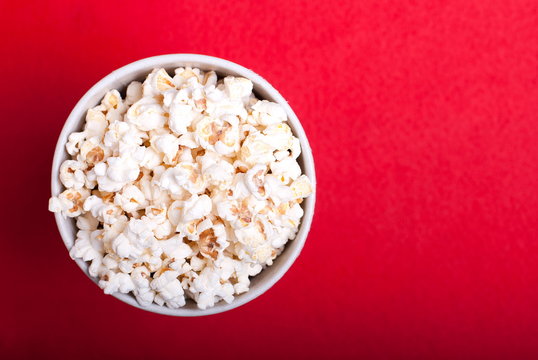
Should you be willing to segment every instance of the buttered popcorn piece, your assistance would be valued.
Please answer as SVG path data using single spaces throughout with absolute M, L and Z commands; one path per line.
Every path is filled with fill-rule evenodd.
M 89 262 L 89 274 L 98 278 L 99 285 L 105 293 L 131 293 L 143 307 L 153 303 L 172 308 L 182 307 L 190 298 L 203 310 L 221 301 L 232 302 L 234 297 L 249 290 L 250 278 L 272 264 L 287 242 L 295 238 L 304 212 L 300 203 L 313 192 L 311 181 L 303 174 L 298 159 L 302 149 L 288 124 L 285 108 L 273 102 L 256 99 L 251 80 L 230 76 L 219 79 L 215 72 L 186 67 L 176 69 L 172 77 L 163 69 L 154 69 L 143 82 L 134 81 L 127 86 L 124 99 L 120 91 L 113 89 L 105 94 L 100 104 L 87 111 L 83 131 L 70 134 L 65 148 L 71 157 L 60 166 L 59 177 L 65 190 L 49 200 L 49 210 L 75 219 L 78 232 L 69 256 Z

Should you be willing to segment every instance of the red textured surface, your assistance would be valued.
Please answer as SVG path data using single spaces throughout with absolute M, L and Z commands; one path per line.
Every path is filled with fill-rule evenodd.
M 5 357 L 78 358 L 186 358 L 314 358 L 417 359 L 538 358 L 538 3 L 534 1 L 387 1 L 383 0 L 319 1 L 186 2 L 24 1 L 0 1 L 0 28 L 2 35 L 2 155 L 8 166 L 2 169 L 2 262 L 4 284 L 1 296 L 0 355 Z M 229 59 L 259 72 L 287 98 L 302 122 L 314 151 L 318 177 L 318 205 L 310 237 L 301 256 L 286 276 L 265 295 L 232 312 L 201 318 L 171 318 L 134 309 L 100 292 L 69 258 L 47 208 L 50 166 L 57 136 L 71 108 L 90 86 L 116 68 L 146 56 L 184 52 L 209 54 Z

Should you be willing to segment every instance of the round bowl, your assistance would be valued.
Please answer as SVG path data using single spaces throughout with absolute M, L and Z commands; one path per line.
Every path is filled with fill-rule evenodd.
M 314 163 L 311 149 L 304 131 L 296 115 L 283 97 L 263 78 L 247 68 L 226 60 L 209 56 L 193 54 L 171 54 L 142 59 L 115 70 L 97 83 L 79 100 L 67 119 L 59 137 L 55 151 L 52 168 L 52 195 L 57 196 L 64 189 L 59 179 L 59 167 L 68 157 L 65 147 L 68 136 L 73 132 L 81 130 L 84 123 L 86 111 L 99 103 L 107 91 L 114 89 L 123 90 L 132 81 L 136 80 L 140 81 L 155 68 L 164 68 L 171 73 L 174 68 L 187 66 L 196 67 L 206 71 L 213 70 L 220 76 L 232 75 L 248 78 L 253 82 L 257 97 L 278 103 L 284 107 L 288 117 L 288 122 L 294 134 L 300 140 L 302 151 L 298 161 L 303 171 L 312 182 L 313 194 L 302 202 L 304 213 L 296 238 L 286 244 L 285 249 L 275 260 L 272 266 L 266 268 L 259 274 L 251 279 L 250 291 L 237 296 L 229 305 L 223 301 L 218 302 L 215 306 L 204 310 L 197 308 L 195 302 L 189 299 L 183 308 L 174 309 L 154 304 L 147 306 L 140 306 L 132 294 L 114 293 L 114 297 L 128 304 L 141 309 L 161 314 L 176 316 L 199 316 L 220 313 L 240 306 L 254 299 L 265 292 L 279 280 L 291 266 L 303 248 L 310 228 L 314 212 L 316 183 Z M 73 246 L 76 235 L 75 221 L 71 218 L 64 218 L 57 212 L 55 218 L 63 241 L 68 250 Z M 80 259 L 75 259 L 78 265 L 97 285 L 97 279 L 88 274 L 88 263 Z

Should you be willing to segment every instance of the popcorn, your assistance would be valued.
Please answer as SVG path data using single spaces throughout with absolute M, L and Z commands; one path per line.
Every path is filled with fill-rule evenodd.
M 117 292 L 124 293 L 128 293 L 134 290 L 135 286 L 130 276 L 127 274 L 120 272 L 116 273 L 112 271 L 108 271 L 101 279 L 98 284 L 103 289 L 105 294 L 111 294 Z
M 106 111 L 106 107 L 101 105 L 88 110 L 86 117 L 86 123 L 84 129 L 84 133 L 87 138 L 96 137 L 102 137 L 108 124 L 104 111 Z
M 212 150 L 222 155 L 229 155 L 238 150 L 239 148 L 239 139 L 238 122 L 237 117 L 229 115 L 225 115 L 217 119 L 209 117 L 205 117 L 196 123 L 195 130 L 195 137 L 201 147 L 207 150 Z
M 208 195 L 204 195 L 198 196 L 193 194 L 190 199 L 184 202 L 180 221 L 187 222 L 191 221 L 195 219 L 199 219 L 207 215 L 211 212 L 212 204 L 211 200 Z
M 159 179 L 155 183 L 163 189 L 167 190 L 172 194 L 181 194 L 183 189 L 193 194 L 201 193 L 205 188 L 205 183 L 199 172 L 199 165 L 187 162 L 182 162 L 174 167 L 166 169 Z
M 118 220 L 118 216 L 122 214 L 121 208 L 115 205 L 103 201 L 103 198 L 95 195 L 93 195 L 86 198 L 84 202 L 83 207 L 84 211 L 90 212 L 93 217 L 106 224 L 112 224 Z
M 183 287 L 178 279 L 180 274 L 176 271 L 170 270 L 164 270 L 161 274 L 155 277 L 151 283 L 151 287 L 156 293 L 154 301 L 160 305 L 166 304 L 169 308 L 178 308 L 184 306 L 186 302 L 185 300 Z
M 268 196 L 263 186 L 264 184 L 264 179 L 267 168 L 265 165 L 259 164 L 254 166 L 248 170 L 245 176 L 245 183 L 249 191 L 258 199 L 262 200 Z
M 267 193 L 268 198 L 277 206 L 284 202 L 290 201 L 294 198 L 294 194 L 291 188 L 282 183 L 277 177 L 272 174 L 267 174 L 265 178 L 264 188 Z
M 85 181 L 85 175 L 83 171 L 87 166 L 83 163 L 78 161 L 72 160 L 65 160 L 60 167 L 60 171 L 59 178 L 63 185 L 67 188 L 81 189 L 84 185 Z
M 295 159 L 289 156 L 281 160 L 274 162 L 270 164 L 271 173 L 283 184 L 288 185 L 292 181 L 297 179 L 301 174 L 301 169 L 299 165 Z
M 157 135 L 151 138 L 150 141 L 151 144 L 157 152 L 165 154 L 163 160 L 165 164 L 171 164 L 174 160 L 179 149 L 179 139 L 175 136 L 171 134 L 165 134 L 163 135 Z
M 211 151 L 207 151 L 203 156 L 199 157 L 199 161 L 201 165 L 201 172 L 204 179 L 207 182 L 208 186 L 214 186 L 220 190 L 224 190 L 230 186 L 233 180 L 235 174 L 235 170 L 232 164 L 225 160 L 221 159 L 217 153 Z
M 274 150 L 287 150 L 292 148 L 294 138 L 291 129 L 287 124 L 283 123 L 268 125 L 263 131 L 264 137 L 264 141 L 268 144 L 270 144 Z
M 227 235 L 225 226 L 221 223 L 213 223 L 210 219 L 206 219 L 197 226 L 197 230 L 199 234 L 199 238 L 197 242 L 199 251 L 202 256 L 216 260 L 222 253 L 224 249 L 228 247 Z
M 83 230 L 90 230 L 88 231 L 96 230 L 99 224 L 99 221 L 94 217 L 93 217 L 91 213 L 86 213 L 86 214 L 78 216 L 76 221 L 76 225 L 78 229 Z
M 235 293 L 240 294 L 248 291 L 250 282 L 249 277 L 254 276 L 261 272 L 262 266 L 259 264 L 244 263 L 240 261 L 234 261 L 235 275 L 237 282 L 234 286 Z
M 146 206 L 147 202 L 143 193 L 137 186 L 133 185 L 128 185 L 123 188 L 121 192 L 116 195 L 114 199 L 114 204 L 121 207 L 125 212 L 133 212 L 141 209 Z
M 298 179 L 293 182 L 290 187 L 291 190 L 295 199 L 301 198 L 305 198 L 311 194 L 312 192 L 312 186 L 309 179 L 305 175 L 301 175 Z
M 103 245 L 102 241 L 102 230 L 96 230 L 92 231 L 86 230 L 79 230 L 74 244 L 70 251 L 70 255 L 73 259 L 77 258 L 81 258 L 85 261 L 88 261 L 103 257 L 104 253 Z
M 265 230 L 263 225 L 259 220 L 257 222 L 246 227 L 235 230 L 235 235 L 239 243 L 243 244 L 241 256 L 246 256 L 257 263 L 270 265 L 272 262 L 273 248 L 264 231 Z
M 104 97 L 101 104 L 106 108 L 107 112 L 113 109 L 116 109 L 121 108 L 122 104 L 122 99 L 120 93 L 116 90 L 112 90 L 108 92 L 107 92 Z
M 82 144 L 80 148 L 80 160 L 85 162 L 89 167 L 93 167 L 96 164 L 104 160 L 105 156 L 105 150 L 100 144 L 98 137 L 94 137 L 89 139 Z
M 238 78 L 231 76 L 227 76 L 229 77 L 224 78 L 224 84 L 226 93 L 230 99 L 234 100 L 237 99 L 241 99 L 248 96 L 252 93 L 253 84 L 250 80 L 243 78 Z M 285 118 L 285 112 L 284 114 L 284 120 Z
M 88 190 L 83 188 L 79 190 L 73 189 L 68 189 L 63 192 L 57 197 L 52 197 L 49 201 L 49 211 L 62 213 L 62 215 L 69 217 L 75 217 L 80 216 L 83 212 L 83 205 L 85 201 L 90 194 Z
M 144 97 L 148 97 L 160 94 L 168 90 L 174 89 L 175 87 L 173 80 L 164 69 L 155 69 L 150 73 L 146 79 L 143 84 L 143 93 Z
M 202 270 L 200 274 L 193 282 L 193 284 L 190 290 L 194 295 L 196 301 L 200 309 L 205 309 L 214 306 L 216 302 L 221 299 L 230 304 L 233 300 L 233 296 L 234 292 L 233 285 L 229 282 L 221 284 L 219 275 L 215 272 L 211 271 L 211 268 L 207 267 Z
M 89 274 L 94 276 L 105 293 L 131 293 L 142 307 L 152 304 L 177 308 L 185 305 L 188 299 L 194 300 L 202 310 L 222 301 L 232 302 L 234 297 L 249 290 L 250 278 L 257 275 L 279 255 L 288 241 L 295 238 L 304 212 L 300 203 L 314 191 L 309 179 L 302 172 L 298 159 L 301 153 L 300 143 L 287 123 L 286 111 L 281 105 L 256 98 L 251 80 L 230 76 L 220 80 L 214 71 L 203 72 L 195 68 L 176 68 L 173 78 L 163 69 L 152 70 L 143 83 L 135 81 L 127 86 L 125 98 L 115 89 L 108 91 L 98 105 L 88 110 L 83 131 L 70 134 L 65 148 L 71 157 L 60 166 L 59 177 L 66 190 L 49 200 L 49 210 L 75 219 L 78 232 L 69 256 L 89 262 Z
M 273 155 L 275 148 L 268 142 L 266 138 L 263 134 L 259 132 L 255 132 L 248 135 L 244 141 L 239 154 L 239 159 L 244 162 L 249 166 L 253 166 L 257 164 L 267 164 L 273 162 L 275 159 Z
M 155 292 L 150 287 L 150 281 L 152 280 L 150 272 L 148 268 L 144 266 L 136 266 L 131 273 L 131 279 L 136 288 L 133 292 L 138 302 L 143 306 L 147 306 L 151 304 L 154 300 L 155 296 Z
M 190 105 L 181 103 L 173 103 L 170 107 L 169 127 L 174 133 L 178 135 L 182 135 L 188 133 L 187 127 L 191 125 L 191 124 L 198 114 Z
M 106 164 L 103 161 L 95 166 L 95 172 L 97 176 L 97 182 L 99 186 L 99 190 L 110 192 L 118 191 L 129 182 L 136 180 L 140 172 L 139 167 L 136 161 L 130 157 L 126 156 L 127 157 L 111 157 L 107 159 Z
M 145 208 L 145 216 L 141 218 L 144 220 L 153 222 L 153 231 L 156 239 L 162 239 L 167 238 L 174 233 L 174 228 L 171 223 L 168 219 L 167 214 L 167 210 L 166 206 L 161 204 L 162 205 L 153 205 Z
M 263 125 L 265 126 L 277 124 L 287 120 L 287 116 L 285 111 L 281 105 L 265 100 L 261 100 L 252 106 L 253 112 L 253 116 L 256 120 L 256 125 Z
M 206 195 L 198 196 L 193 194 L 190 199 L 184 202 L 180 208 L 180 211 L 178 219 L 179 221 L 176 230 L 182 235 L 186 237 L 190 240 L 196 240 L 198 237 L 198 224 L 202 221 L 204 217 L 210 214 L 212 207 L 212 200 Z
M 187 258 L 191 256 L 193 252 L 190 246 L 184 243 L 182 239 L 179 235 L 177 235 L 167 240 L 162 240 L 158 242 L 158 246 L 161 246 L 162 252 L 168 259 L 172 260 L 169 265 L 169 267 L 175 270 L 179 271 L 179 267 L 184 264 Z
M 165 113 L 160 104 L 152 97 L 144 97 L 132 105 L 127 112 L 125 118 L 127 122 L 132 124 L 142 131 L 148 131 L 163 127 L 167 120 Z
M 145 251 L 147 253 L 158 249 L 155 237 L 154 236 L 151 222 L 146 221 L 139 219 L 131 219 L 125 228 L 125 230 L 114 239 L 112 243 L 112 247 L 115 253 L 122 258 L 130 258 L 135 260 L 141 257 Z
M 66 145 L 66 149 L 69 155 L 75 155 L 79 152 L 81 144 L 83 143 L 86 137 L 86 132 L 74 132 L 68 136 L 68 141 Z
M 143 94 L 143 88 L 141 83 L 137 81 L 132 81 L 128 86 L 126 92 L 126 98 L 125 100 L 126 104 L 131 105 L 133 104 L 142 98 Z

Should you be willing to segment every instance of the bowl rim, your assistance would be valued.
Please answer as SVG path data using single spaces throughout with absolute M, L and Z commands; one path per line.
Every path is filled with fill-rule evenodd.
M 233 301 L 229 304 L 223 301 L 217 303 L 212 307 L 203 310 L 198 308 L 191 309 L 185 308 L 172 309 L 166 306 L 160 306 L 154 303 L 148 306 L 141 306 L 131 294 L 113 293 L 112 296 L 134 307 L 159 314 L 186 317 L 212 315 L 230 310 L 248 303 L 267 291 L 288 271 L 302 250 L 312 223 L 315 208 L 316 194 L 316 182 L 315 169 L 312 151 L 303 128 L 298 118 L 282 95 L 268 82 L 254 71 L 228 60 L 212 56 L 196 54 L 166 54 L 141 59 L 123 66 L 113 71 L 101 79 L 86 92 L 76 104 L 66 120 L 61 131 L 55 148 L 51 176 L 51 190 L 52 196 L 56 196 L 62 191 L 63 187 L 58 177 L 59 167 L 64 160 L 67 138 L 73 130 L 71 124 L 81 122 L 87 110 L 97 104 L 89 104 L 92 98 L 114 88 L 109 85 L 129 75 L 142 70 L 149 72 L 155 67 L 170 67 L 170 63 L 177 67 L 193 65 L 207 71 L 213 67 L 221 69 L 216 71 L 223 73 L 232 73 L 250 79 L 258 89 L 262 89 L 271 96 L 271 101 L 277 102 L 284 107 L 294 134 L 299 138 L 301 144 L 303 164 L 303 172 L 311 179 L 313 191 L 304 207 L 304 214 L 296 237 L 292 242 L 296 244 L 288 255 L 284 262 L 280 263 L 271 275 L 263 279 L 263 283 L 259 283 L 257 287 L 234 297 Z M 54 213 L 55 219 L 62 239 L 68 251 L 70 242 L 75 242 L 68 228 L 68 222 L 73 219 L 63 217 L 60 213 Z M 84 273 L 97 285 L 98 281 L 88 273 L 89 264 L 78 257 L 75 261 Z M 134 76 L 127 83 L 134 81 Z

